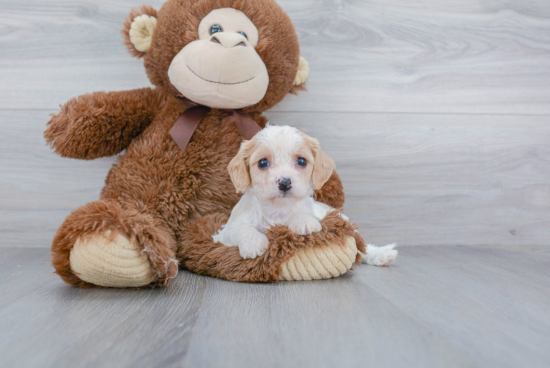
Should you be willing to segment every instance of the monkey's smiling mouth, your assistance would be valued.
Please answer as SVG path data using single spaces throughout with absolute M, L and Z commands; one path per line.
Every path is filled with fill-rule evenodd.
M 256 78 L 254 77 L 253 77 L 247 80 L 239 82 L 233 83 L 226 83 L 217 81 L 213 81 L 206 79 L 202 77 L 191 69 L 189 66 L 190 65 L 187 65 L 188 69 L 195 75 L 201 79 L 208 82 L 216 84 L 229 85 L 236 85 L 246 83 Z

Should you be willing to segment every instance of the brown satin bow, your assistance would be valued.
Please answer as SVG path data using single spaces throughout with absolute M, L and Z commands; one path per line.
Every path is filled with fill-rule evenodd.
M 177 144 L 181 151 L 184 151 L 198 126 L 204 117 L 211 109 L 205 106 L 199 105 L 178 94 L 178 98 L 183 99 L 194 106 L 186 110 L 178 119 L 170 131 L 171 136 Z M 226 119 L 233 122 L 236 128 L 245 139 L 249 140 L 262 129 L 252 118 L 245 114 L 236 110 L 222 110 L 230 112 L 230 114 Z

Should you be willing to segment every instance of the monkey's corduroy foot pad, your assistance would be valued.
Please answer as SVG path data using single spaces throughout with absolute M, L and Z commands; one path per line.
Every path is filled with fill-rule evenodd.
M 345 246 L 322 246 L 303 248 L 297 249 L 295 255 L 286 262 L 281 265 L 281 272 L 279 280 L 289 281 L 298 280 L 303 280 L 326 279 L 340 276 L 349 270 L 356 260 L 357 252 L 356 240 L 352 237 L 347 237 Z
M 106 287 L 138 287 L 150 284 L 156 279 L 148 258 L 137 246 L 133 244 L 125 237 L 120 234 L 112 236 L 109 230 L 107 233 L 78 239 L 70 253 L 70 265 L 73 272 L 77 274 L 80 279 L 91 284 Z
M 237 247 L 229 247 L 213 242 L 212 235 L 218 231 L 228 218 L 223 215 L 212 215 L 199 220 L 191 227 L 179 247 L 180 265 L 194 272 L 233 281 L 248 282 L 265 282 L 324 279 L 340 276 L 349 270 L 354 262 L 360 260 L 359 250 L 365 253 L 365 243 L 357 231 L 357 226 L 345 220 L 336 212 L 331 212 L 321 221 L 322 231 L 306 236 L 300 236 L 293 233 L 285 226 L 277 225 L 268 230 L 267 234 L 270 244 L 265 254 L 254 259 L 241 259 Z

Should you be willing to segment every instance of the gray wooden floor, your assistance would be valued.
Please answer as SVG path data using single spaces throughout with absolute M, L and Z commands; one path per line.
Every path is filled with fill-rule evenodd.
M 114 157 L 87 162 L 57 158 L 46 148 L 42 135 L 47 120 L 67 99 L 91 91 L 132 89 L 149 85 L 141 62 L 128 56 L 118 34 L 130 9 L 143 3 L 133 0 L 0 0 L 4 15 L 0 30 L 0 263 L 0 367 L 130 366 L 333 367 L 377 366 L 386 367 L 550 367 L 550 2 L 546 0 L 278 0 L 296 24 L 304 55 L 311 65 L 308 93 L 289 97 L 267 114 L 273 123 L 294 125 L 319 139 L 325 151 L 334 158 L 348 195 L 345 211 L 358 224 L 369 243 L 400 243 L 400 256 L 391 268 L 360 266 L 343 277 L 329 281 L 256 285 L 230 283 L 182 272 L 169 288 L 152 290 L 78 290 L 65 285 L 53 274 L 47 252 L 56 229 L 73 209 L 97 198 Z M 145 2 L 159 8 L 163 0 Z
M 364 265 L 337 279 L 315 282 L 283 282 L 271 285 L 234 283 L 181 272 L 169 288 L 150 290 L 81 290 L 63 284 L 52 273 L 46 249 L 6 248 L 0 255 L 0 367 L 70 367 L 79 366 L 156 367 L 175 366 L 198 367 L 548 367 L 550 360 L 550 250 L 546 247 L 532 247 L 510 250 L 485 247 L 419 246 L 403 248 L 395 264 L 388 268 L 378 268 Z

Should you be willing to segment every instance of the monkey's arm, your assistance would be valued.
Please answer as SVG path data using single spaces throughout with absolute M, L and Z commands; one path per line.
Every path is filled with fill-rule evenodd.
M 320 190 L 315 191 L 314 198 L 316 200 L 327 204 L 337 209 L 341 209 L 343 207 L 345 198 L 343 186 L 340 178 L 338 174 L 334 171 L 329 179 L 323 186 Z
M 153 120 L 164 103 L 163 93 L 150 88 L 144 88 L 135 90 L 116 92 L 97 92 L 80 96 L 70 100 L 62 107 L 60 112 L 52 117 L 48 123 L 44 136 L 47 142 L 55 152 L 64 157 L 82 159 L 93 159 L 117 154 L 126 148 L 134 138 L 138 136 Z

